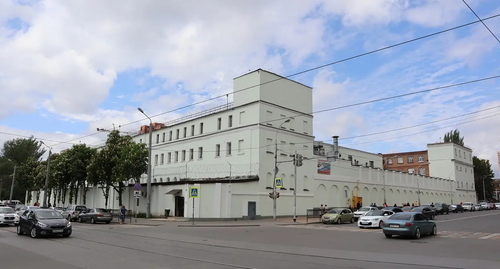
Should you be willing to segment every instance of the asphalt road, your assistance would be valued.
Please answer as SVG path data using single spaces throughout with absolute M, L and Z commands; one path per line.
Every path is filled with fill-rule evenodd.
M 437 237 L 427 236 L 417 240 L 406 238 L 386 239 L 379 229 L 360 229 L 354 224 L 330 225 L 317 224 L 301 225 L 279 225 L 272 221 L 260 221 L 250 222 L 261 226 L 243 227 L 179 227 L 179 223 L 163 223 L 159 226 L 103 224 L 96 225 L 75 223 L 72 237 L 66 238 L 32 239 L 28 236 L 16 236 L 14 227 L 0 227 L 0 259 L 2 268 L 104 268 L 108 269 L 149 268 L 199 269 L 226 268 L 280 268 L 295 269 L 312 268 L 316 269 L 331 268 L 399 268 L 404 269 L 431 268 L 500 268 L 500 227 L 500 210 L 492 211 L 460 213 L 440 216 L 436 219 L 439 231 Z M 221 222 L 216 224 L 233 224 Z

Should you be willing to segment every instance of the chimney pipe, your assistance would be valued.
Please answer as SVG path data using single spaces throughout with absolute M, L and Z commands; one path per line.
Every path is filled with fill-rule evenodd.
M 337 159 L 339 158 L 338 144 L 338 140 L 339 136 L 333 136 L 333 144 L 334 154 L 334 158 Z

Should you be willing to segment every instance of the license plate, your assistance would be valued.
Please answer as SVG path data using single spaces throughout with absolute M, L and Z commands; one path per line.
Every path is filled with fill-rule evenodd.
M 394 228 L 399 228 L 399 225 L 394 224 L 390 224 L 392 225 L 389 225 L 389 227 Z
M 365 225 L 369 223 L 367 222 L 361 222 L 361 224 L 365 224 Z
M 61 233 L 64 231 L 61 229 L 57 229 L 52 231 L 54 232 L 52 233 Z

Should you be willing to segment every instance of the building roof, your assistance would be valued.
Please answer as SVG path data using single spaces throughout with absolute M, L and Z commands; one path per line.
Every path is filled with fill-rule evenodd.
M 302 86 L 307 87 L 311 89 L 313 88 L 309 86 L 294 80 L 290 79 L 291 76 L 286 77 L 260 68 L 257 69 L 241 75 L 237 77 L 233 78 L 233 80 L 247 75 L 255 72 L 259 72 L 262 71 L 276 76 L 280 78 L 281 79 L 285 79 L 290 81 L 301 85 Z M 273 81 L 271 81 L 267 83 L 271 83 Z M 259 85 L 254 85 L 257 86 Z

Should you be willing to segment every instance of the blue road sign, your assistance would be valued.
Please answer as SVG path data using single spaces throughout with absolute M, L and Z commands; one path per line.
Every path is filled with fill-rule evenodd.
M 141 184 L 139 183 L 135 183 L 134 186 L 134 190 L 141 190 Z
M 190 187 L 189 192 L 190 190 L 189 194 L 189 198 L 198 198 L 199 196 L 199 191 L 198 187 Z
M 283 183 L 282 178 L 275 178 L 275 184 L 276 188 L 281 188 L 283 187 Z

